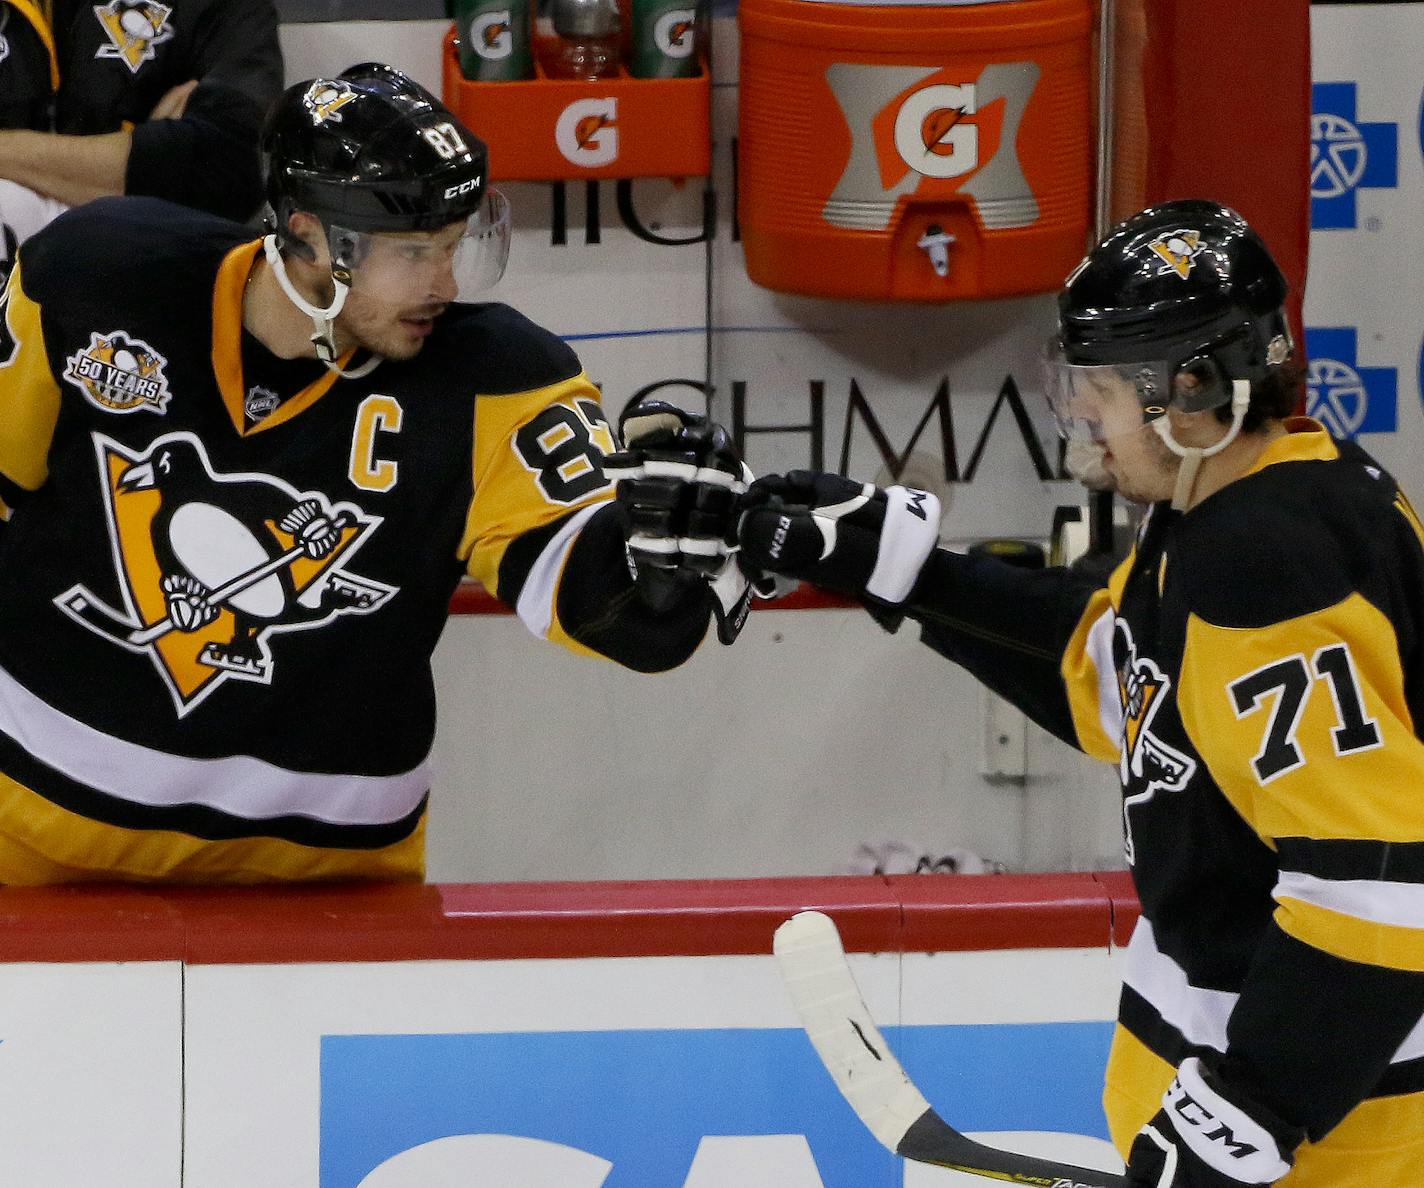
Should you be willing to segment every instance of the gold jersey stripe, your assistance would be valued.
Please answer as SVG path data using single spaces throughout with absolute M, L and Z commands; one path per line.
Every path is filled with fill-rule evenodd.
M 1121 705 L 1111 655 L 1111 620 L 1114 613 L 1109 590 L 1104 587 L 1092 595 L 1064 652 L 1060 670 L 1068 696 L 1070 712 L 1081 749 L 1091 756 L 1109 762 L 1117 762 L 1121 754 L 1121 739 L 1111 737 L 1103 722 L 1121 718 Z M 1103 705 L 1106 699 L 1116 699 L 1117 705 Z
M 328 370 L 298 393 L 283 401 L 270 415 L 247 428 L 245 413 L 245 385 L 241 353 L 244 292 L 264 242 L 260 239 L 237 246 L 224 258 L 214 285 L 212 358 L 214 371 L 225 407 L 236 431 L 242 436 L 250 436 L 287 422 L 308 408 L 329 391 L 339 377 L 335 371 Z M 352 347 L 340 356 L 336 366 L 346 369 L 356 352 Z
M 1338 447 L 1324 426 L 1310 417 L 1287 417 L 1284 435 L 1270 440 L 1245 474 L 1253 474 L 1279 462 L 1332 461 L 1340 457 Z
M 1287 896 L 1279 896 L 1275 918 L 1282 930 L 1304 943 L 1343 959 L 1362 964 L 1424 973 L 1424 929 L 1416 929 L 1366 920 Z
M 1422 548 L 1424 548 L 1424 527 L 1415 511 L 1403 493 L 1397 493 L 1394 503 L 1395 507 L 1405 519 L 1415 534 Z
M 1162 1097 L 1175 1075 L 1175 1068 L 1153 1052 L 1124 1026 L 1120 1022 L 1115 1026 L 1107 1066 L 1103 1102 L 1111 1140 L 1124 1159 L 1138 1131 L 1160 1108 Z
M 9 362 L 0 362 L 0 471 L 18 486 L 31 491 L 38 489 L 48 477 L 47 458 L 60 407 L 61 391 L 49 365 L 39 306 L 24 293 L 21 261 L 17 261 L 9 279 L 4 306 L 6 338 L 12 344 Z
M 1424 785 L 1424 745 L 1416 735 L 1406 698 L 1398 644 L 1390 619 L 1357 593 L 1333 606 L 1264 628 L 1222 628 L 1189 615 L 1183 668 L 1178 686 L 1178 705 L 1184 727 L 1219 787 L 1246 821 L 1267 844 L 1280 837 L 1411 842 L 1424 836 L 1424 799 L 1411 793 Z M 1267 692 L 1254 707 L 1238 716 L 1230 689 L 1234 682 L 1280 662 L 1298 663 L 1306 677 L 1305 694 L 1288 741 L 1299 762 L 1263 781 L 1255 765 L 1271 735 L 1290 725 L 1291 706 L 1281 704 L 1286 691 Z M 1342 725 L 1329 682 L 1314 671 L 1315 658 L 1323 648 L 1340 646 L 1346 640 L 1364 714 L 1378 728 L 1378 745 L 1338 754 L 1335 735 Z
M 259 837 L 212 841 L 169 830 L 134 830 L 95 821 L 60 807 L 0 772 L 0 884 L 32 886 L 66 882 L 127 880 L 178 883 L 246 883 L 358 879 L 390 881 L 420 881 L 424 875 L 425 815 L 411 836 L 379 850 L 306 846 L 280 839 Z

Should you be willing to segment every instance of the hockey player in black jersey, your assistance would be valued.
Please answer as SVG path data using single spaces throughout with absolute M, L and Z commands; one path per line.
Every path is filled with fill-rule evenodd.
M 456 584 L 468 574 L 510 605 L 536 636 L 649 673 L 680 665 L 699 644 L 714 613 L 725 643 L 735 636 L 746 594 L 724 540 L 745 473 L 721 430 L 665 404 L 632 409 L 623 450 L 574 354 L 564 343 L 503 304 L 462 302 L 504 271 L 508 209 L 487 183 L 485 147 L 429 93 L 390 67 L 369 64 L 290 88 L 272 109 L 263 138 L 272 233 L 255 239 L 245 227 L 150 199 L 107 199 L 67 213 L 25 245 L 0 303 L 0 804 L 0 883 L 122 878 L 189 882 L 421 877 L 434 711 L 430 660 Z
M 1394 480 L 1354 444 L 1333 440 L 1315 421 L 1291 417 L 1300 379 L 1282 306 L 1286 284 L 1261 240 L 1236 214 L 1211 202 L 1178 201 L 1147 210 L 1118 226 L 1071 275 L 1060 296 L 1059 332 L 1046 357 L 1046 388 L 1064 434 L 1085 444 L 1120 493 L 1148 507 L 1132 551 L 1103 589 L 1066 568 L 1034 572 L 937 548 L 939 510 L 932 495 L 802 471 L 755 483 L 740 528 L 746 563 L 858 596 L 883 623 L 916 620 L 925 643 L 970 671 L 1062 739 L 1118 767 L 1127 853 L 1144 913 L 1131 941 L 1104 1103 L 1133 1188 L 1220 1188 L 1277 1182 L 1296 1188 L 1406 1188 L 1424 1177 L 1424 554 L 1424 529 Z

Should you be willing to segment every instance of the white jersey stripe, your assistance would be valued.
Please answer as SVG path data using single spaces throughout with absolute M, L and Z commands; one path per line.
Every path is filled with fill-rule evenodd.
M 1227 1023 L 1239 997 L 1237 993 L 1202 989 L 1191 985 L 1181 967 L 1170 957 L 1158 950 L 1152 928 L 1146 918 L 1140 918 L 1128 946 L 1124 982 L 1144 998 L 1168 1024 L 1180 1031 L 1189 1043 L 1207 1046 L 1222 1053 L 1227 1047 Z M 1424 1018 L 1420 1019 L 1390 1060 L 1395 1063 L 1424 1058 Z
M 516 612 L 521 620 L 532 633 L 541 638 L 547 638 L 553 622 L 555 610 L 554 602 L 559 578 L 564 562 L 576 536 L 588 519 L 607 504 L 605 500 L 579 510 L 566 522 L 549 542 L 531 567 L 517 600 Z
M 1145 918 L 1140 918 L 1128 946 L 1124 982 L 1155 1008 L 1165 1021 L 1182 1033 L 1189 1043 L 1206 1046 L 1221 1052 L 1225 1052 L 1227 1022 L 1239 996 L 1232 992 L 1201 989 L 1190 984 L 1184 971 L 1173 959 L 1158 950 L 1151 925 Z
M 396 822 L 413 812 L 431 785 L 429 759 L 405 773 L 383 777 L 292 771 L 244 754 L 204 760 L 173 755 L 105 734 L 53 708 L 0 668 L 0 727 L 29 755 L 73 781 L 128 802 L 153 807 L 203 806 L 250 821 L 296 814 L 336 825 L 375 825 Z
M 1282 871 L 1273 893 L 1275 899 L 1291 898 L 1359 919 L 1381 924 L 1407 928 L 1424 929 L 1424 885 L 1380 880 L 1345 880 L 1325 879 L 1295 871 Z

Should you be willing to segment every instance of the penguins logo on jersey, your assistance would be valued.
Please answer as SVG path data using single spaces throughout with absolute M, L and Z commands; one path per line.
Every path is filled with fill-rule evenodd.
M 93 438 L 123 610 L 112 608 L 81 584 L 68 589 L 53 602 L 85 627 L 129 651 L 147 654 L 165 681 L 180 719 L 230 679 L 271 685 L 277 666 L 268 639 L 280 633 L 320 628 L 344 614 L 369 614 L 384 604 L 398 589 L 349 571 L 346 566 L 382 521 L 349 503 L 334 503 L 320 492 L 300 492 L 269 474 L 216 473 L 199 438 L 186 431 L 164 435 L 139 454 L 97 433 Z
M 303 97 L 303 104 L 311 115 L 314 126 L 322 124 L 324 121 L 341 122 L 343 118 L 340 109 L 356 98 L 356 93 L 346 85 L 324 80 L 317 80 L 308 88 Z
M 109 40 L 109 44 L 100 46 L 94 56 L 99 59 L 119 59 L 133 73 L 137 73 L 141 66 L 155 57 L 155 46 L 171 40 L 174 31 L 168 19 L 172 11 L 170 6 L 147 0 L 111 0 L 106 4 L 94 6 L 94 13 Z
M 1173 273 L 1186 281 L 1194 267 L 1195 259 L 1203 249 L 1198 230 L 1180 229 L 1151 242 L 1148 249 L 1155 254 L 1161 262 L 1157 275 Z
M 1171 687 L 1171 680 L 1151 658 L 1138 655 L 1130 629 L 1124 620 L 1118 619 L 1114 628 L 1114 654 L 1124 718 L 1120 775 L 1124 788 L 1130 787 L 1135 795 L 1149 794 L 1158 790 L 1179 791 L 1187 786 L 1196 769 L 1196 761 L 1163 742 L 1153 733 L 1152 724 Z
M 106 334 L 92 332 L 89 345 L 69 356 L 63 378 L 78 388 L 92 404 L 106 412 L 127 413 L 144 410 L 162 414 L 170 398 L 165 371 L 167 359 L 142 340 L 131 337 L 121 330 Z

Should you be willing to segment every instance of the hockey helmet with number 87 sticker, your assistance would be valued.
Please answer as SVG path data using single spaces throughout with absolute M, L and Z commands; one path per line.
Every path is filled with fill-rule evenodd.
M 466 299 L 498 282 L 507 261 L 510 229 L 508 204 L 500 193 L 487 185 L 487 147 L 435 97 L 397 69 L 378 63 L 364 63 L 335 76 L 298 83 L 281 95 L 265 123 L 262 142 L 267 198 L 275 231 L 267 256 L 293 251 L 310 259 L 313 249 L 290 231 L 291 214 L 304 211 L 319 219 L 327 235 L 336 294 L 332 305 L 318 310 L 294 296 L 279 257 L 273 264 L 287 291 L 330 338 L 329 328 L 353 283 L 396 301 L 429 283 L 431 269 L 451 269 L 459 296 Z M 459 236 L 420 235 L 462 226 Z

